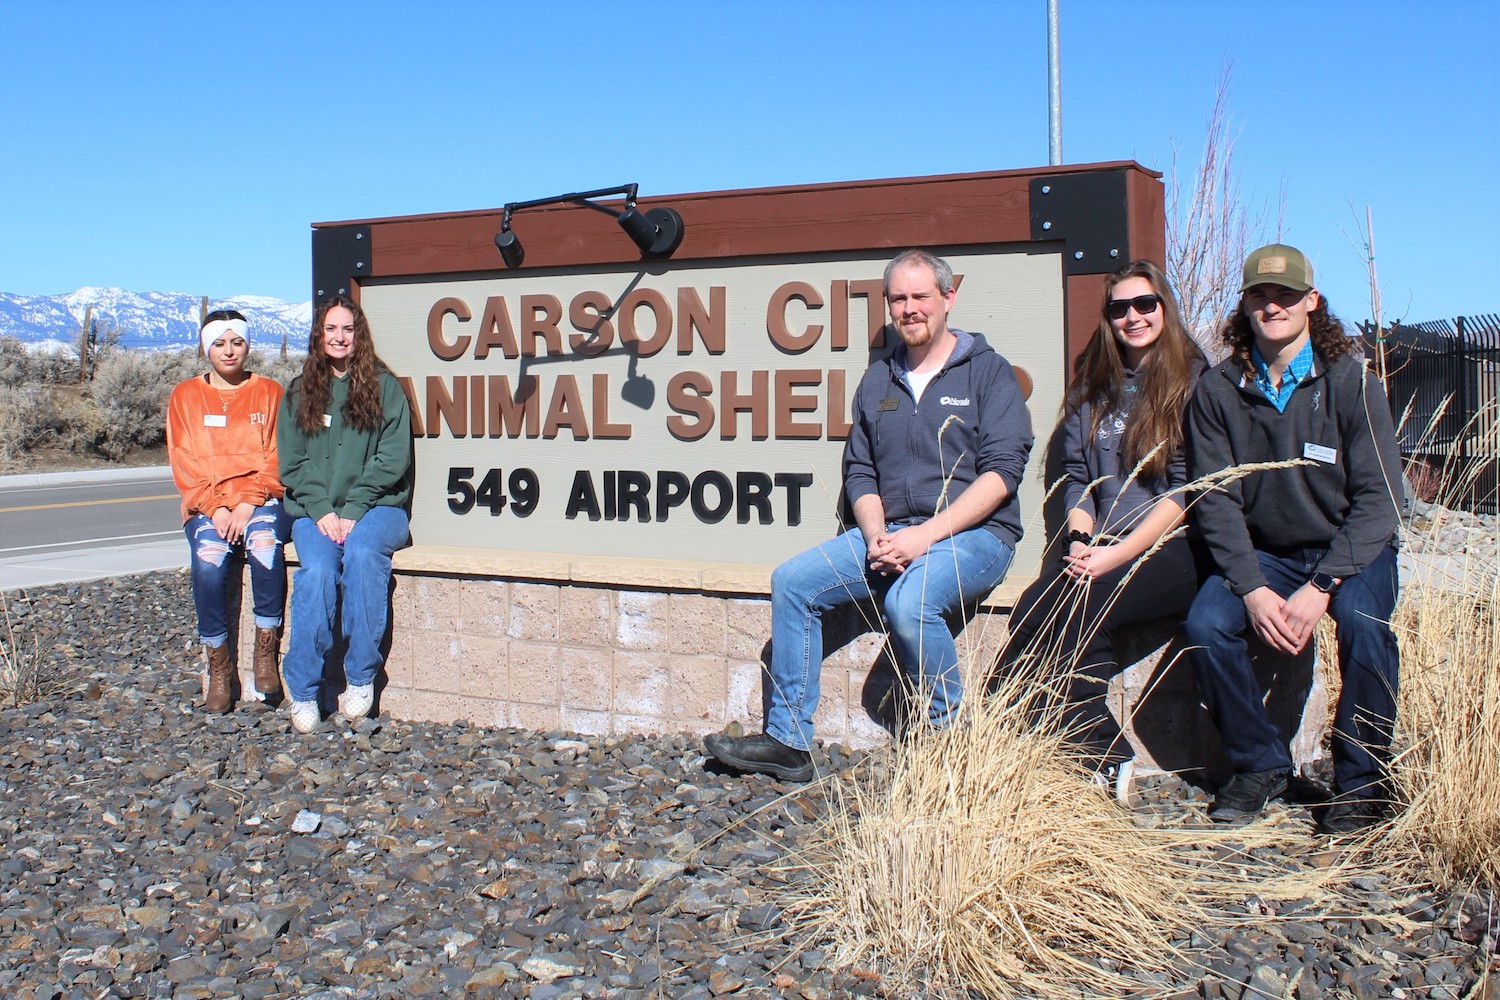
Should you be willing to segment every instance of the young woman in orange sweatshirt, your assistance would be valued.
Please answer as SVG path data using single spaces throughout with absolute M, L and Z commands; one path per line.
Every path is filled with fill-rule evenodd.
M 198 626 L 210 667 L 205 709 L 222 714 L 232 706 L 232 669 L 228 645 L 227 590 L 244 561 L 250 564 L 256 631 L 253 662 L 254 688 L 263 695 L 277 695 L 281 688 L 277 659 L 286 590 L 286 573 L 282 550 L 291 524 L 280 501 L 284 491 L 279 474 L 275 424 L 283 392 L 278 382 L 247 371 L 248 326 L 244 316 L 236 310 L 218 310 L 207 315 L 199 335 L 212 370 L 178 384 L 170 399 L 167 418 L 167 441 L 174 479 L 183 497 L 181 511 L 191 554 L 191 567 Z

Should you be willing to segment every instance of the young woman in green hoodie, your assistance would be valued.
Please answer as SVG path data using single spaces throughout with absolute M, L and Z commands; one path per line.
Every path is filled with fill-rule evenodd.
M 367 319 L 357 303 L 338 295 L 316 309 L 304 371 L 292 383 L 282 403 L 277 435 L 286 510 L 294 519 L 292 537 L 299 566 L 293 578 L 290 645 L 282 664 L 294 729 L 309 733 L 321 722 L 320 695 L 325 657 L 335 642 L 335 611 L 342 593 L 342 633 L 347 642 L 344 664 L 346 687 L 339 699 L 339 712 L 351 720 L 366 716 L 373 704 L 375 679 L 383 660 L 380 649 L 389 618 L 389 584 L 393 552 L 408 541 L 413 457 L 409 406 L 400 385 L 375 352 Z

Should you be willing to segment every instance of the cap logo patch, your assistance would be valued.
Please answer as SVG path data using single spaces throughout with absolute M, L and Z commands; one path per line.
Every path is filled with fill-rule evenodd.
M 1283 274 L 1287 272 L 1288 268 L 1286 256 L 1266 256 L 1257 263 L 1257 274 Z

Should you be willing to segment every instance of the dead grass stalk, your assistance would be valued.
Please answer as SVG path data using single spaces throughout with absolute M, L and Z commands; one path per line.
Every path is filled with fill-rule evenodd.
M 13 601 L 26 602 L 25 592 L 14 595 L 0 590 L 0 706 L 18 706 L 28 704 L 47 696 L 53 686 L 48 680 L 43 664 L 41 637 L 34 632 L 29 637 L 21 627 L 12 609 Z

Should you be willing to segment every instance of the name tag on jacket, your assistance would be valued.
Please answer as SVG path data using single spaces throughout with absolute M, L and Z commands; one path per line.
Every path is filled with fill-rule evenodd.
M 204 426 L 209 427 L 227 427 L 227 416 L 223 414 L 204 414 Z
M 1337 463 L 1337 450 L 1332 448 L 1308 442 L 1304 444 L 1303 457 L 1329 464 Z

